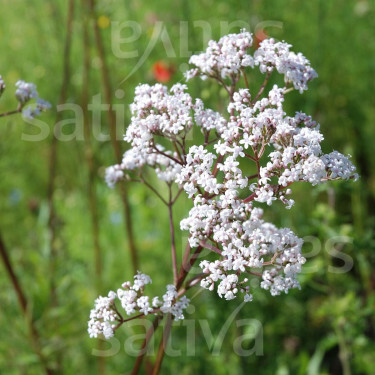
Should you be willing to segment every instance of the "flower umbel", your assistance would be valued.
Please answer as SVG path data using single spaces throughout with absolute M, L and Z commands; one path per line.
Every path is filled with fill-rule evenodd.
M 100 296 L 96 299 L 94 309 L 91 310 L 90 317 L 88 324 L 88 332 L 91 337 L 97 337 L 102 334 L 107 340 L 112 337 L 117 327 L 128 320 L 150 314 L 157 315 L 163 313 L 171 313 L 175 320 L 183 319 L 183 310 L 187 308 L 190 300 L 185 297 L 179 298 L 174 285 L 167 285 L 167 291 L 162 298 L 162 303 L 157 296 L 150 300 L 149 296 L 144 295 L 145 286 L 152 283 L 151 278 L 147 275 L 139 272 L 134 277 L 134 282 L 124 282 L 117 292 L 110 291 L 107 297 Z M 122 313 L 124 313 L 131 318 L 123 318 Z M 122 308 L 116 307 L 116 301 Z M 139 315 L 133 316 L 137 313 Z
M 223 114 L 205 106 L 200 98 L 194 99 L 188 94 L 186 85 L 178 84 L 169 89 L 159 83 L 153 86 L 145 84 L 136 87 L 134 102 L 131 106 L 132 118 L 124 139 L 130 146 L 121 163 L 107 168 L 106 181 L 111 188 L 121 179 L 143 183 L 155 193 L 169 209 L 174 284 L 170 284 L 162 298 L 156 297 L 152 299 L 143 294 L 145 285 L 151 282 L 147 275 L 136 274 L 134 284 L 125 283 L 121 289 L 97 300 L 89 324 L 90 335 L 95 337 L 100 333 L 109 338 L 117 326 L 126 321 L 117 310 L 115 301 L 119 302 L 127 315 L 170 314 L 176 319 L 184 319 L 183 310 L 190 304 L 184 293 L 197 284 L 211 291 L 215 290 L 220 298 L 231 300 L 240 296 L 245 303 L 254 300 L 249 279 L 255 277 L 260 279 L 260 287 L 275 296 L 300 287 L 298 276 L 305 261 L 301 251 L 303 243 L 289 228 L 279 228 L 263 219 L 264 209 L 280 200 L 288 210 L 293 207 L 292 190 L 294 183 L 303 182 L 315 185 L 338 179 L 357 179 L 356 169 L 349 158 L 336 151 L 324 155 L 320 144 L 324 138 L 320 130 L 320 125 L 305 113 L 287 114 L 284 105 L 288 93 L 293 90 L 303 93 L 317 74 L 303 54 L 291 51 L 291 45 L 271 39 L 262 40 L 254 53 L 252 34 L 244 30 L 237 34 L 230 34 L 208 44 L 207 50 L 190 58 L 190 62 L 194 67 L 186 73 L 186 80 L 198 76 L 204 79 L 213 79 L 228 92 L 228 104 Z M 177 269 L 172 207 L 183 191 L 191 202 L 190 212 L 180 223 L 181 230 L 188 231 L 189 237 L 179 273 Z M 170 196 L 165 196 L 146 180 L 144 171 L 151 168 L 166 186 Z M 186 276 L 204 248 L 214 254 L 206 259 L 200 259 L 201 274 L 188 281 Z M 265 75 L 264 81 L 257 92 L 249 91 L 247 75 L 252 71 Z M 284 85 L 269 85 L 270 78 L 277 73 L 283 75 Z M 201 136 L 191 136 L 195 128 L 200 132 Z

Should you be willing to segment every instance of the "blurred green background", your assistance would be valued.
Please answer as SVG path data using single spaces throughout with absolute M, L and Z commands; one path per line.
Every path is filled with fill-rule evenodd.
M 172 333 L 172 347 L 181 349 L 181 355 L 165 357 L 162 374 L 182 374 L 374 374 L 375 342 L 375 251 L 374 234 L 375 212 L 375 160 L 374 156 L 375 124 L 375 3 L 369 0 L 249 1 L 217 0 L 133 1 L 97 0 L 94 13 L 80 1 L 73 1 L 70 62 L 70 70 L 64 79 L 63 70 L 68 58 L 65 49 L 69 0 L 0 1 L 0 72 L 8 87 L 0 101 L 0 113 L 15 108 L 14 83 L 19 79 L 36 83 L 41 96 L 53 103 L 54 108 L 40 118 L 51 131 L 46 139 L 36 142 L 24 141 L 23 134 L 38 134 L 38 128 L 22 120 L 21 116 L 0 118 L 0 230 L 15 272 L 27 299 L 27 311 L 23 314 L 5 268 L 0 265 L 0 374 L 43 374 L 47 366 L 55 374 L 129 374 L 135 358 L 125 353 L 124 344 L 133 334 L 143 332 L 139 327 L 122 327 L 116 335 L 118 349 L 102 362 L 91 352 L 99 346 L 98 340 L 90 340 L 86 332 L 88 315 L 96 296 L 116 288 L 133 274 L 124 224 L 123 209 L 119 191 L 109 189 L 103 181 L 104 167 L 116 163 L 111 142 L 91 139 L 91 144 L 80 140 L 52 142 L 52 130 L 56 120 L 75 119 L 72 110 L 56 111 L 64 80 L 67 85 L 64 102 L 82 104 L 84 89 L 88 90 L 89 102 L 106 88 L 102 85 L 102 63 L 95 40 L 94 24 L 101 34 L 114 103 L 125 108 L 125 124 L 129 122 L 128 106 L 132 101 L 135 86 L 141 82 L 155 83 L 160 67 L 169 85 L 182 80 L 189 53 L 206 48 L 200 24 L 209 29 L 212 39 L 246 26 L 250 31 L 264 30 L 267 35 L 289 42 L 309 59 L 319 75 L 304 95 L 293 92 L 288 98 L 288 111 L 304 110 L 320 123 L 325 139 L 324 152 L 335 150 L 351 154 L 361 176 L 358 182 L 339 182 L 313 188 L 301 184 L 295 191 L 296 204 L 290 212 L 275 204 L 266 214 L 276 225 L 289 227 L 306 240 L 304 251 L 308 260 L 301 278 L 302 290 L 274 298 L 252 283 L 255 299 L 238 312 L 225 335 L 219 355 L 213 355 L 202 326 L 208 325 L 213 338 L 217 337 L 239 301 L 222 301 L 216 294 L 205 291 L 194 297 L 186 318 L 193 324 L 187 340 L 187 325 L 179 324 Z M 153 277 L 152 293 L 158 294 L 171 279 L 167 211 L 149 191 L 136 185 L 127 187 L 140 269 Z M 203 97 L 211 107 L 223 106 L 223 100 L 215 85 L 208 82 L 192 81 L 189 85 L 192 95 Z M 244 349 L 253 349 L 255 334 L 263 338 L 263 355 L 238 356 L 234 343 L 244 334 L 247 338 L 239 341 Z M 108 132 L 108 119 L 103 111 L 102 119 L 87 117 L 89 126 L 102 125 L 103 134 Z M 190 204 L 181 201 L 176 216 L 176 222 L 187 213 Z M 88 53 L 89 85 L 84 84 L 84 52 Z M 117 29 L 124 22 L 135 26 L 121 29 L 122 44 L 118 45 Z M 92 228 L 93 200 L 97 208 L 98 228 Z M 180 256 L 187 234 L 180 234 L 178 240 Z M 239 326 L 240 319 L 256 319 L 258 323 Z M 66 134 L 73 131 L 75 124 L 63 127 Z M 102 272 L 97 268 L 99 258 L 94 248 L 99 249 Z M 51 162 L 51 150 L 56 150 L 56 161 Z M 51 196 L 55 213 L 51 221 Z M 130 51 L 136 52 L 134 56 L 119 55 Z M 55 171 L 51 186 L 51 164 Z M 33 340 L 33 329 L 37 332 L 38 341 Z M 89 39 L 84 40 L 85 24 Z M 334 250 L 332 239 L 339 241 Z M 127 146 L 121 141 L 122 152 Z

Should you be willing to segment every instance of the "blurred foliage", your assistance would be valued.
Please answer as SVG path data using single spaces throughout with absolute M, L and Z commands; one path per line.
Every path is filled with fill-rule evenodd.
M 117 91 L 116 104 L 125 105 L 126 124 L 135 86 L 140 82 L 154 82 L 153 67 L 158 60 L 173 68 L 170 84 L 182 80 L 189 53 L 205 48 L 200 24 L 209 25 L 210 37 L 217 39 L 223 34 L 247 25 L 251 32 L 263 27 L 267 34 L 290 43 L 310 59 L 319 76 L 304 95 L 291 93 L 287 111 L 303 110 L 319 121 L 325 138 L 325 152 L 335 149 L 352 155 L 361 175 L 359 182 L 342 182 L 313 188 L 301 185 L 295 189 L 296 206 L 289 212 L 276 205 L 266 214 L 278 225 L 291 227 L 299 236 L 315 236 L 316 240 L 306 237 L 304 251 L 309 259 L 301 278 L 302 290 L 275 298 L 259 290 L 255 279 L 251 284 L 255 290 L 255 302 L 243 306 L 229 326 L 218 355 L 212 353 L 208 332 L 214 341 L 238 305 L 238 301 L 222 301 L 215 294 L 205 291 L 194 296 L 188 316 L 190 337 L 186 339 L 187 327 L 181 323 L 173 330 L 172 347 L 181 349 L 181 355 L 165 357 L 162 374 L 309 374 L 372 374 L 375 349 L 375 242 L 374 238 L 375 208 L 375 159 L 372 152 L 375 135 L 375 10 L 373 0 L 249 1 L 220 0 L 130 1 L 98 0 L 96 21 L 103 35 L 113 88 Z M 114 158 L 110 143 L 97 141 L 93 144 L 97 178 L 95 186 L 99 208 L 103 276 L 99 286 L 95 271 L 91 219 L 87 197 L 87 170 L 84 141 L 58 142 L 58 159 L 55 198 L 58 222 L 57 238 L 58 254 L 56 267 L 52 269 L 49 242 L 47 193 L 49 153 L 56 112 L 51 110 L 41 118 L 51 128 L 50 136 L 43 141 L 29 142 L 22 140 L 22 134 L 37 134 L 37 128 L 18 117 L 0 118 L 0 227 L 14 267 L 31 305 L 31 314 L 42 340 L 43 352 L 52 368 L 62 374 L 99 374 L 97 358 L 91 352 L 98 347 L 98 340 L 89 340 L 86 330 L 87 317 L 97 295 L 114 288 L 132 275 L 118 191 L 107 189 L 102 178 L 105 166 L 113 164 Z M 13 108 L 12 86 L 20 78 L 37 84 L 40 95 L 57 105 L 60 91 L 63 63 L 67 0 L 36 0 L 31 3 L 19 0 L 0 0 L 0 72 L 8 87 L 0 102 L 1 111 Z M 142 271 L 152 275 L 155 295 L 171 280 L 167 216 L 158 200 L 141 186 L 131 186 L 129 193 Z M 0 297 L 1 305 L 0 374 L 42 374 L 39 360 L 32 347 L 28 327 L 6 273 L 0 268 Z M 83 56 L 82 27 L 85 14 L 77 0 L 72 38 L 71 69 L 68 103 L 81 102 Z M 130 326 L 120 330 L 116 338 L 121 345 L 116 353 L 105 360 L 107 374 L 124 374 L 130 371 L 135 359 L 124 352 L 124 342 L 140 328 Z M 201 95 L 211 107 L 224 106 L 223 97 L 215 85 L 208 82 L 191 82 L 190 88 L 192 95 Z M 114 53 L 116 22 L 122 23 L 133 20 L 139 27 L 140 35 L 133 40 L 131 28 L 123 29 L 121 37 L 130 39 L 119 46 L 122 52 L 137 51 L 137 56 L 124 58 Z M 100 63 L 91 33 L 91 68 L 90 97 L 101 93 Z M 235 341 L 245 349 L 253 349 L 256 335 L 254 324 L 239 325 L 240 319 L 253 319 L 259 322 L 257 334 L 263 335 L 263 352 L 240 357 L 236 352 Z M 187 203 L 180 202 L 176 221 L 185 215 L 189 207 Z M 57 303 L 51 304 L 51 283 L 57 283 Z M 187 234 L 181 233 L 177 242 L 181 250 Z M 73 113 L 65 109 L 63 118 L 72 119 Z M 108 128 L 104 114 L 101 121 L 103 132 Z M 159 23 L 166 29 L 160 34 L 156 33 Z M 336 246 L 331 240 L 341 238 Z

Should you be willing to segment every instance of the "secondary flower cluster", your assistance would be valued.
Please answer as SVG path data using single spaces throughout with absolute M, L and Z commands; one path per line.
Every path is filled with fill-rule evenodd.
M 164 147 L 155 141 L 155 136 L 161 136 L 169 140 L 174 140 L 182 135 L 186 135 L 193 125 L 192 111 L 193 105 L 191 96 L 185 92 L 187 86 L 180 84 L 174 85 L 169 92 L 165 86 L 158 84 L 151 86 L 147 84 L 143 84 L 136 88 L 136 94 L 134 102 L 131 106 L 132 118 L 125 137 L 125 140 L 131 144 L 132 148 L 125 153 L 121 165 L 116 165 L 107 169 L 106 174 L 106 180 L 109 186 L 113 187 L 118 180 L 124 177 L 123 170 L 132 170 L 147 165 L 154 167 L 160 179 L 167 182 L 173 181 L 180 169 L 180 165 L 174 161 L 177 156 L 176 152 L 165 151 Z
M 209 41 L 207 50 L 201 54 L 191 56 L 189 63 L 198 67 L 188 71 L 186 74 L 187 79 L 193 78 L 195 76 L 200 75 L 203 80 L 209 77 L 219 77 L 224 78 L 231 77 L 235 75 L 239 75 L 242 68 L 255 66 L 253 57 L 247 54 L 247 50 L 252 46 L 253 39 L 251 33 L 243 31 L 238 34 L 230 34 L 221 38 L 218 42 L 214 41 Z
M 271 73 L 275 68 L 279 73 L 284 75 L 284 79 L 286 84 L 289 82 L 293 83 L 294 87 L 302 93 L 303 91 L 308 89 L 307 85 L 309 81 L 317 77 L 317 74 L 313 68 L 311 68 L 310 63 L 301 53 L 296 54 L 290 50 L 291 45 L 284 42 L 276 42 L 271 37 L 270 39 L 266 39 L 260 43 L 260 46 L 255 53 L 254 56 L 255 65 L 259 65 L 260 71 L 263 73 Z
M 18 80 L 15 85 L 16 87 L 15 96 L 19 104 L 17 109 L 15 112 L 21 112 L 24 118 L 32 119 L 37 116 L 38 116 L 43 112 L 51 108 L 51 104 L 48 102 L 40 98 L 36 88 L 36 85 L 32 83 L 28 83 L 22 80 Z M 1 76 L 0 77 L 0 97 L 4 91 L 6 86 Z M 26 107 L 25 107 L 32 99 L 36 99 L 34 103 Z
M 245 31 L 223 37 L 217 42 L 211 41 L 205 52 L 191 57 L 190 63 L 196 66 L 185 74 L 187 79 L 197 76 L 214 79 L 228 91 L 229 103 L 224 114 L 206 108 L 201 99 L 192 100 L 185 85 L 175 85 L 170 90 L 159 84 L 154 86 L 140 85 L 136 90 L 134 102 L 131 107 L 133 117 L 124 138 L 132 146 L 124 155 L 122 163 L 108 168 L 106 178 L 110 186 L 147 166 L 155 170 L 157 176 L 169 184 L 174 183 L 185 191 L 193 206 L 188 215 L 180 224 L 181 229 L 189 231 L 189 245 L 199 251 L 204 248 L 215 254 L 216 258 L 201 261 L 201 287 L 216 291 L 220 297 L 230 300 L 242 293 L 245 302 L 253 299 L 248 280 L 249 275 L 261 278 L 261 287 L 276 295 L 299 286 L 297 276 L 305 260 L 301 253 L 303 241 L 287 228 L 278 228 L 262 219 L 263 211 L 259 206 L 265 203 L 270 206 L 278 199 L 291 209 L 293 203 L 291 185 L 299 180 L 314 185 L 335 179 L 356 179 L 355 167 L 347 157 L 336 151 L 324 155 L 321 148 L 323 137 L 316 122 L 308 115 L 298 112 L 291 116 L 285 112 L 284 103 L 287 93 L 294 89 L 302 93 L 317 75 L 304 55 L 291 52 L 289 44 L 268 39 L 261 42 L 259 48 L 251 55 L 252 35 Z M 250 93 L 245 72 L 258 66 L 261 73 L 266 74 L 265 81 L 255 94 Z M 285 87 L 274 85 L 267 89 L 271 76 L 276 72 L 284 76 Z M 188 137 L 195 125 L 203 135 L 198 137 Z M 142 303 L 143 312 L 150 308 L 146 299 Z M 245 88 L 238 87 L 243 76 Z M 170 286 L 174 295 L 178 292 Z
M 286 115 L 283 109 L 285 90 L 274 85 L 266 97 L 249 106 L 250 100 L 250 92 L 246 89 L 242 89 L 233 95 L 233 100 L 228 107 L 228 111 L 231 115 L 227 133 L 222 136 L 225 141 L 220 147 L 220 151 L 228 153 L 228 149 L 236 147 L 239 156 L 243 156 L 247 149 L 252 149 L 255 159 L 260 159 L 268 146 L 269 150 L 267 165 L 258 167 L 258 181 L 250 185 L 250 190 L 254 193 L 253 200 L 271 205 L 273 200 L 280 199 L 289 209 L 294 204 L 294 200 L 285 197 L 292 193 L 291 189 L 283 190 L 294 182 L 305 181 L 315 185 L 331 179 L 342 178 L 340 179 L 358 178 L 354 167 L 347 157 L 335 151 L 330 154 L 323 154 L 320 144 L 324 138 L 319 129 L 319 125 L 304 113 L 298 112 L 292 117 Z
M 219 77 L 223 79 L 229 77 L 237 81 L 239 76 L 244 68 L 250 67 L 259 66 L 260 72 L 269 74 L 275 69 L 279 73 L 284 75 L 285 83 L 293 83 L 294 87 L 301 92 L 308 89 L 307 83 L 318 76 L 315 70 L 310 66 L 310 62 L 300 53 L 296 54 L 290 50 L 291 45 L 284 42 L 276 42 L 271 38 L 262 41 L 253 56 L 248 53 L 253 41 L 252 34 L 244 30 L 237 34 L 230 34 L 221 38 L 218 42 L 210 41 L 206 51 L 198 55 L 194 55 L 190 58 L 189 62 L 197 67 L 186 72 L 186 77 L 188 80 L 199 75 L 202 79 Z
M 234 299 L 238 292 L 245 293 L 244 300 L 247 302 L 253 300 L 247 284 L 249 275 L 262 277 L 261 287 L 270 291 L 272 295 L 278 295 L 282 292 L 287 292 L 291 288 L 300 287 L 296 277 L 301 270 L 301 265 L 305 263 L 305 259 L 301 254 L 302 241 L 288 228 L 279 229 L 270 223 L 264 222 L 261 218 L 264 210 L 242 202 L 238 199 L 233 199 L 232 203 L 224 206 L 220 202 L 203 200 L 198 196 L 194 202 L 194 207 L 190 213 L 189 217 L 181 222 L 182 229 L 188 229 L 192 234 L 191 239 L 192 246 L 197 240 L 201 246 L 215 251 L 220 254 L 220 259 L 213 261 L 204 260 L 200 263 L 203 273 L 208 275 L 201 282 L 201 286 L 212 291 L 216 282 L 218 295 L 228 300 Z M 219 245 L 220 249 L 206 243 L 207 233 L 213 233 L 211 237 L 214 244 Z
M 102 334 L 107 340 L 112 337 L 117 327 L 126 321 L 115 303 L 118 302 L 127 316 L 131 316 L 138 312 L 143 315 L 163 313 L 171 313 L 175 320 L 184 319 L 183 311 L 189 306 L 189 299 L 185 296 L 179 297 L 175 285 L 167 285 L 167 290 L 160 301 L 159 296 L 150 300 L 149 296 L 144 295 L 144 290 L 146 285 L 152 283 L 151 278 L 147 275 L 139 272 L 134 277 L 134 282 L 125 282 L 116 292 L 110 291 L 107 297 L 98 297 L 95 302 L 95 306 L 90 313 L 90 319 L 88 323 L 88 332 L 91 337 L 97 337 Z

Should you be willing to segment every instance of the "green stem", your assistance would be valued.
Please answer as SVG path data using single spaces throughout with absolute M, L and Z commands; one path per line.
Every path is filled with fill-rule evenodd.
M 122 160 L 122 153 L 120 144 L 116 137 L 117 135 L 116 116 L 112 106 L 113 101 L 112 98 L 112 90 L 110 81 L 109 70 L 106 58 L 104 46 L 100 30 L 97 22 L 95 6 L 95 0 L 89 0 L 90 12 L 94 31 L 95 41 L 101 68 L 102 84 L 104 92 L 105 101 L 109 105 L 107 115 L 109 126 L 109 130 L 112 146 L 115 156 L 116 161 L 120 164 Z M 120 186 L 120 193 L 123 205 L 124 212 L 125 226 L 133 270 L 135 274 L 138 269 L 138 256 L 136 247 L 131 214 L 131 208 L 129 202 L 127 185 L 123 182 L 119 184 Z

